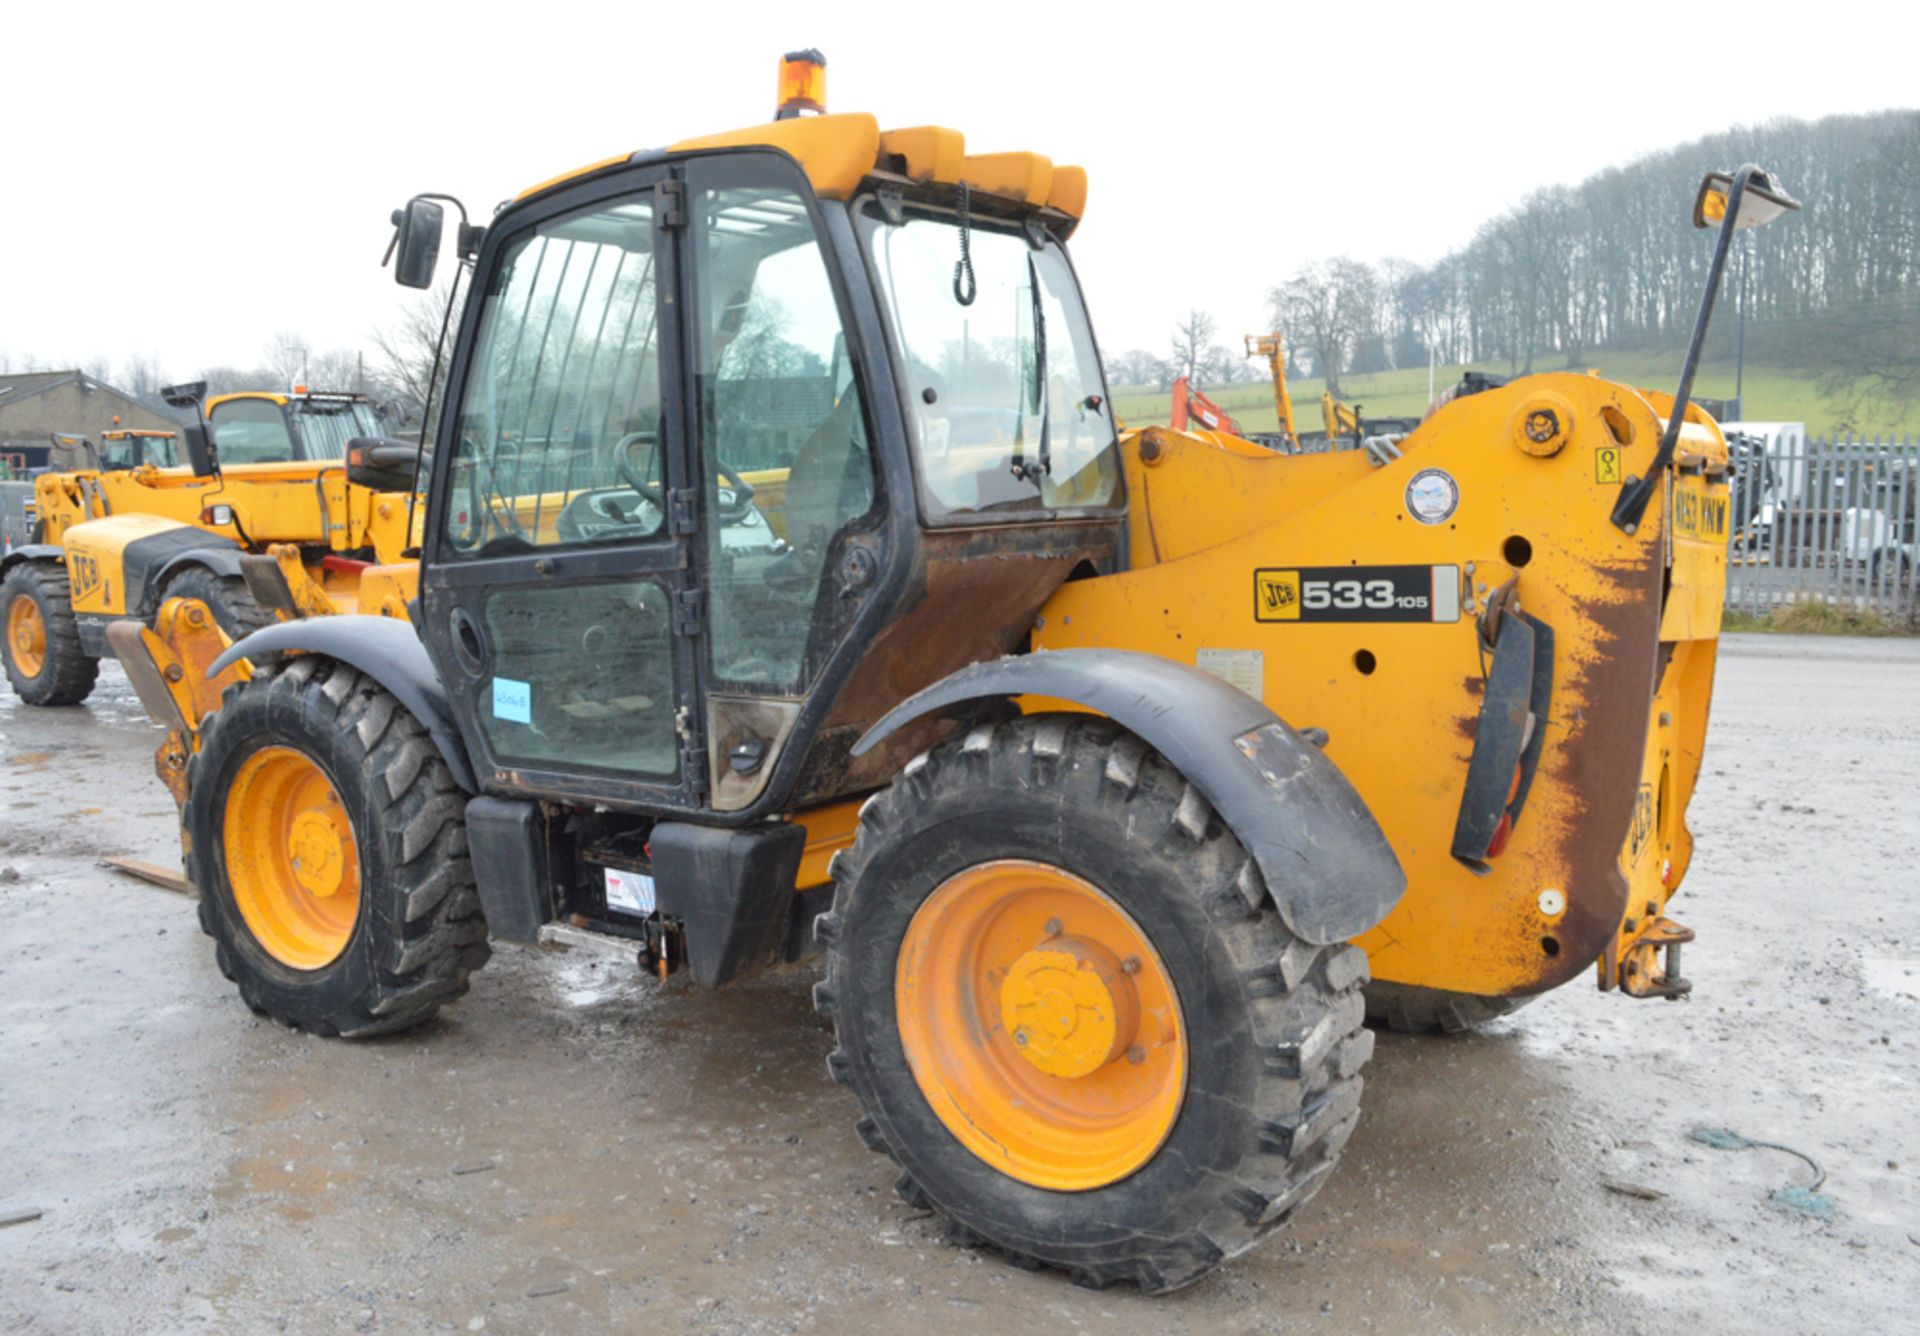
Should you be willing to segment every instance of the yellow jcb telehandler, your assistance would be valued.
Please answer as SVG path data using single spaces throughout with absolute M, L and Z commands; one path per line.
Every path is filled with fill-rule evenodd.
M 397 565 L 408 548 L 415 445 L 382 437 L 380 419 L 365 395 L 244 392 L 204 399 L 204 384 L 169 387 L 165 397 L 200 420 L 179 433 L 114 431 L 98 446 L 78 436 L 55 436 L 56 467 L 34 481 L 31 539 L 0 556 L 0 607 L 6 623 L 0 658 L 13 691 L 28 704 L 58 706 L 83 702 L 96 684 L 99 659 L 115 653 L 106 633 L 109 622 L 131 616 L 155 625 L 169 600 L 183 596 L 201 606 L 193 614 L 233 639 L 282 617 L 357 609 L 404 616 L 400 578 L 411 591 L 412 564 Z M 211 700 L 235 678 L 185 683 Z
M 1087 174 L 1028 152 L 970 154 L 959 131 L 826 114 L 818 56 L 789 57 L 777 120 L 597 163 L 526 192 L 456 247 L 473 274 L 433 453 L 414 620 L 316 617 L 259 630 L 206 665 L 252 676 L 208 714 L 182 711 L 142 626 L 115 627 L 132 678 L 182 757 L 183 852 L 220 965 L 254 1009 L 317 1035 L 374 1035 L 415 1025 L 464 990 L 495 939 L 529 941 L 562 920 L 624 944 L 647 969 L 718 987 L 824 949 L 816 1002 L 836 1027 L 827 1070 L 859 1098 L 861 1139 L 900 1165 L 899 1190 L 1016 1261 L 1160 1292 L 1189 1283 L 1282 1225 L 1325 1182 L 1359 1115 L 1369 995 L 1399 1024 L 1466 1023 L 1594 969 L 1603 988 L 1677 994 L 1680 929 L 1663 916 L 1691 853 L 1683 816 L 1699 768 L 1718 626 L 1728 505 L 1724 442 L 1687 395 L 1732 229 L 1794 205 L 1756 168 L 1706 183 L 1702 220 L 1725 220 L 1677 398 L 1576 375 L 1536 375 L 1445 404 L 1379 468 L 1354 453 L 1296 456 L 1158 429 L 1120 435 L 1067 244 L 1085 212 Z M 418 197 L 395 215 L 399 281 L 431 284 L 446 197 Z

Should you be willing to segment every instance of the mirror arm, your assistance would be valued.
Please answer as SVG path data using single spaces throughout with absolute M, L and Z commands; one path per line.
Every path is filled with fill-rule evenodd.
M 1711 265 L 1671 412 L 1659 448 L 1645 476 L 1627 478 L 1611 514 L 1612 523 L 1629 535 L 1637 530 L 1656 486 L 1675 454 L 1680 429 L 1690 403 L 1692 387 L 1721 284 L 1742 200 L 1749 182 L 1762 175 L 1758 165 L 1747 164 L 1734 174 Z

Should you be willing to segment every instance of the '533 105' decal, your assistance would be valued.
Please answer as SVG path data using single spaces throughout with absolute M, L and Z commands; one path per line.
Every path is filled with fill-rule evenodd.
M 1258 568 L 1254 573 L 1255 619 L 1261 622 L 1458 622 L 1460 615 L 1460 571 L 1456 565 L 1385 565 L 1294 568 Z

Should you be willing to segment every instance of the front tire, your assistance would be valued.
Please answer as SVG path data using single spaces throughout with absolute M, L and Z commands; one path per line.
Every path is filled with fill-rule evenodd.
M 220 575 L 205 566 L 189 566 L 169 578 L 161 593 L 160 604 L 174 597 L 197 599 L 207 606 L 216 624 L 229 641 L 236 641 L 256 630 L 272 624 L 276 619 L 257 604 L 244 581 L 238 577 Z
M 305 655 L 229 691 L 188 766 L 189 798 L 183 813 L 187 876 L 199 890 L 201 927 L 215 940 L 218 965 L 253 1009 L 293 1028 L 325 1036 L 359 1037 L 399 1031 L 421 1023 L 467 989 L 469 976 L 490 954 L 465 839 L 464 797 L 423 726 L 390 694 L 370 678 L 323 656 Z
M 50 561 L 26 561 L 15 566 L 0 584 L 0 617 L 4 617 L 5 641 L 0 651 L 9 683 L 22 701 L 34 706 L 72 706 L 86 700 L 97 682 L 99 660 L 84 653 L 76 617 L 71 608 L 69 576 L 63 566 Z
M 1187 1285 L 1284 1224 L 1326 1179 L 1355 1123 L 1372 1034 L 1362 1028 L 1365 954 L 1349 946 L 1314 947 L 1288 932 L 1246 850 L 1172 764 L 1110 721 L 1087 716 L 1041 715 L 979 727 L 920 758 L 864 808 L 855 845 L 838 859 L 834 908 L 816 923 L 829 960 L 815 1003 L 835 1020 L 836 1044 L 828 1069 L 862 1101 L 861 1138 L 899 1163 L 902 1198 L 943 1213 L 959 1239 L 993 1243 L 1017 1266 L 1053 1265 L 1090 1288 L 1129 1280 L 1154 1293 Z M 1181 1071 L 1170 1109 L 1154 1067 L 1177 1057 Z

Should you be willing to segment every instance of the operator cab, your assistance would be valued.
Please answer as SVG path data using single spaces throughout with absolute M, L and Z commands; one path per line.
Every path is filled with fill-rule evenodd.
M 314 392 L 298 386 L 291 394 L 249 390 L 209 398 L 206 411 L 224 465 L 344 460 L 350 439 L 380 437 L 385 429 L 373 400 L 362 394 Z
M 735 824 L 875 788 L 945 723 L 910 727 L 857 760 L 851 744 L 903 697 L 968 664 L 1024 648 L 1037 609 L 1064 580 L 1124 563 L 1125 488 L 1116 431 L 1093 333 L 1065 246 L 1084 204 L 1085 174 L 1028 153 L 968 157 L 959 132 L 926 128 L 883 134 L 871 116 L 797 118 L 608 162 L 528 192 L 481 230 L 462 222 L 458 250 L 474 274 L 447 386 L 423 549 L 420 618 L 484 789 L 503 796 L 563 794 L 618 809 Z M 399 275 L 410 284 L 430 283 L 443 211 L 423 196 L 395 215 Z

